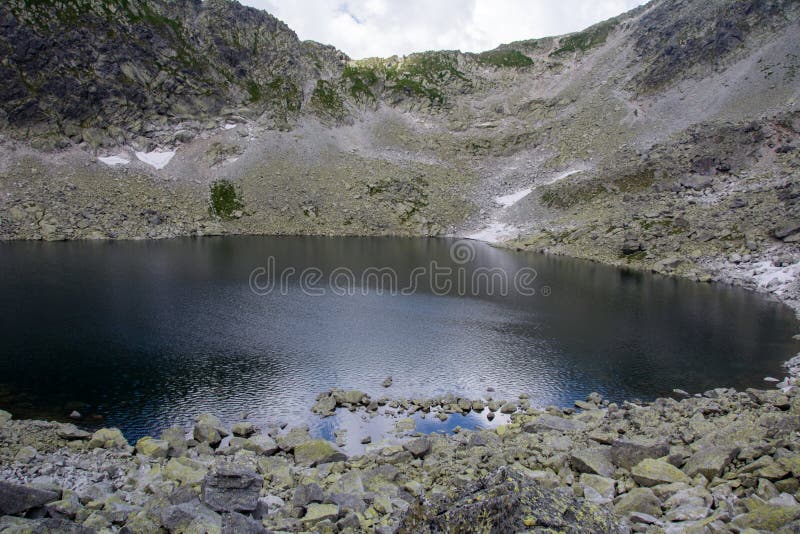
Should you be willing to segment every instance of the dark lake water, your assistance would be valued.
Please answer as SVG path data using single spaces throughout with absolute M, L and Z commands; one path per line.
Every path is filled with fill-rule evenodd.
M 611 400 L 652 399 L 678 388 L 697 393 L 717 386 L 764 386 L 763 376 L 782 376 L 780 364 L 800 349 L 791 337 L 798 330 L 792 311 L 762 296 L 740 290 L 630 272 L 581 261 L 495 249 L 487 245 L 443 239 L 268 237 L 232 237 L 139 242 L 0 243 L 0 406 L 20 417 L 64 418 L 72 409 L 103 415 L 103 425 L 120 427 L 130 439 L 157 432 L 173 424 L 190 425 L 194 415 L 209 410 L 231 423 L 245 411 L 256 424 L 309 422 L 315 433 L 327 436 L 338 425 L 357 429 L 386 423 L 367 423 L 351 413 L 320 422 L 309 411 L 317 394 L 332 387 L 357 388 L 376 396 L 427 397 L 448 393 L 474 398 L 486 397 L 489 385 L 495 398 L 512 398 L 527 392 L 534 406 L 567 405 L 595 390 Z M 454 419 L 449 424 L 482 424 L 481 416 Z M 429 417 L 418 425 L 421 430 L 440 430 Z M 391 374 L 395 384 L 386 390 L 380 383 Z

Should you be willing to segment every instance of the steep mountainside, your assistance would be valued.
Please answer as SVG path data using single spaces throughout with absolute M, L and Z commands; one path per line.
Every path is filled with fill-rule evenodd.
M 800 135 L 800 3 L 795 0 L 658 0 L 575 34 L 513 43 L 479 54 L 444 51 L 353 61 L 331 47 L 299 41 L 294 33 L 272 16 L 227 0 L 11 0 L 0 5 L 0 92 L 0 237 L 7 239 L 149 238 L 227 233 L 463 235 L 702 279 L 730 280 L 779 293 L 790 302 L 798 293 L 800 223 L 798 139 Z

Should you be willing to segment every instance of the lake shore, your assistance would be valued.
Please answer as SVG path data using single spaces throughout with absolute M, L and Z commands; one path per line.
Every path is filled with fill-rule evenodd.
M 473 531 L 480 522 L 497 530 L 551 528 L 567 532 L 696 532 L 795 531 L 800 522 L 800 389 L 795 384 L 800 367 L 800 358 L 793 359 L 780 389 L 750 389 L 744 392 L 721 388 L 690 397 L 682 392 L 647 404 L 611 403 L 594 394 L 571 409 L 525 407 L 525 399 L 485 403 L 463 399 L 400 401 L 396 424 L 398 441 L 372 444 L 365 453 L 348 457 L 332 442 L 312 438 L 306 428 L 271 428 L 261 433 L 244 421 L 227 427 L 211 414 L 200 415 L 193 429 L 171 428 L 157 438 L 141 438 L 133 448 L 117 429 L 103 429 L 91 434 L 70 424 L 39 421 L 17 421 L 4 414 L 0 428 L 0 503 L 0 528 L 19 533 L 44 528 L 73 531 L 178 532 L 436 532 L 449 525 Z M 510 422 L 492 429 L 459 431 L 451 435 L 423 435 L 415 431 L 409 412 L 422 411 L 440 417 L 480 409 L 509 414 Z M 329 414 L 338 409 L 369 412 L 372 401 L 360 391 L 336 391 L 321 395 L 314 410 Z

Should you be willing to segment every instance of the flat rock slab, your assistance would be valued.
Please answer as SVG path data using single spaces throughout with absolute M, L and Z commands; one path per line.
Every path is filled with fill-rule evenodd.
M 682 482 L 687 484 L 691 484 L 691 479 L 679 469 L 664 461 L 651 459 L 645 459 L 634 467 L 631 472 L 633 479 L 642 486 L 649 487 L 661 484 L 668 484 L 676 482 Z
M 313 466 L 333 462 L 344 461 L 348 458 L 340 449 L 330 442 L 323 440 L 311 440 L 294 446 L 294 454 L 296 462 L 303 465 Z
M 586 424 L 575 420 L 544 414 L 534 420 L 524 424 L 522 429 L 526 432 L 532 433 L 548 431 L 559 431 L 563 432 L 576 431 L 581 431 L 586 428 Z
M 610 477 L 614 474 L 615 468 L 611 460 L 611 448 L 607 446 L 601 446 L 574 452 L 570 457 L 570 462 L 576 470 L 582 473 L 586 473 L 598 475 L 605 477 Z
M 0 481 L 0 514 L 5 515 L 15 515 L 60 499 L 59 493 L 52 491 L 32 488 L 2 481 Z

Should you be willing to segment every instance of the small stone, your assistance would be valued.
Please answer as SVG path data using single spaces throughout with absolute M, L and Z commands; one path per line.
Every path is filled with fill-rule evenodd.
M 69 418 L 70 418 L 74 420 L 78 420 L 82 419 L 82 414 L 79 412 L 75 410 L 74 410 L 69 414 Z

